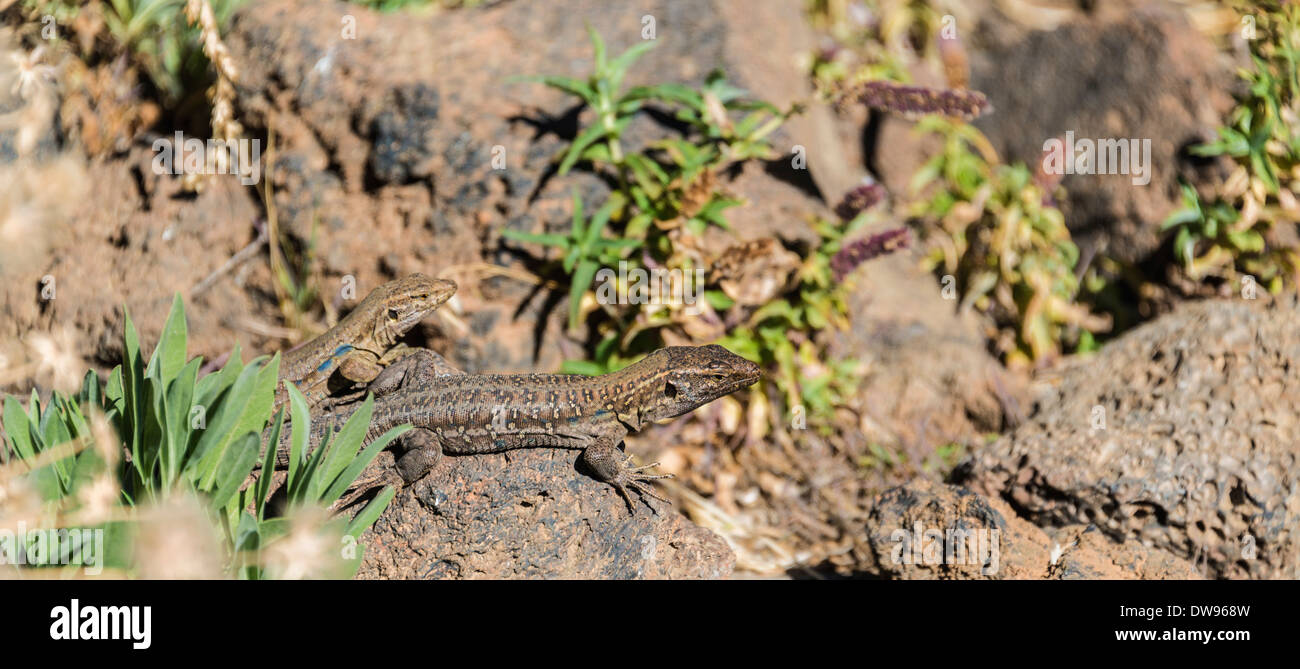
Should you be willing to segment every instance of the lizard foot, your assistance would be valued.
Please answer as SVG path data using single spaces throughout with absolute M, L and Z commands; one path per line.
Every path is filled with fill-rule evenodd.
M 629 488 L 639 496 L 653 511 L 658 512 L 644 497 L 650 497 L 670 505 L 671 501 L 657 494 L 648 483 L 649 481 L 674 478 L 673 474 L 653 474 L 641 473 L 658 466 L 659 462 L 637 467 L 627 466 L 633 463 L 630 455 L 625 462 L 624 467 L 610 482 L 620 493 L 628 504 L 630 509 L 635 513 L 635 506 L 628 490 Z
M 658 510 L 645 498 L 652 498 L 671 504 L 669 500 L 655 493 L 648 482 L 655 480 L 673 478 L 672 474 L 652 474 L 643 472 L 660 464 L 656 463 L 639 467 L 631 466 L 633 461 L 630 455 L 623 457 L 614 444 L 607 442 L 599 442 L 585 449 L 582 459 L 592 470 L 598 479 L 608 483 L 615 487 L 628 504 L 629 510 L 635 513 L 636 507 L 631 494 L 636 493 L 656 514 Z

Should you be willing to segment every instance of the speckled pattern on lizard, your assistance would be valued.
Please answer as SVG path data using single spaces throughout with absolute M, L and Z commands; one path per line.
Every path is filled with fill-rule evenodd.
M 597 478 L 612 485 L 632 507 L 632 492 L 664 501 L 646 483 L 667 476 L 645 473 L 659 463 L 633 468 L 618 448 L 625 437 L 650 423 L 676 417 L 756 382 L 762 376 L 759 366 L 717 345 L 694 347 L 682 346 L 660 349 L 624 369 L 598 376 L 533 374 L 462 374 L 435 353 L 422 349 L 385 369 L 371 386 L 377 393 L 367 443 L 395 426 L 409 423 L 416 428 L 405 436 L 406 452 L 397 460 L 397 469 L 406 482 L 413 482 L 434 466 L 442 454 L 467 455 L 537 447 L 583 449 L 581 460 Z M 310 445 L 318 445 L 327 432 L 337 431 L 356 408 L 349 405 L 314 417 Z M 280 466 L 287 465 L 287 433 L 276 456 Z
M 337 372 L 343 378 L 356 383 L 367 383 L 376 378 L 391 357 L 386 357 L 399 338 L 455 294 L 457 287 L 454 282 L 430 277 L 417 273 L 387 283 L 375 289 L 364 300 L 333 328 L 296 349 L 286 352 L 282 357 L 275 404 L 277 409 L 288 400 L 283 383 L 295 383 L 311 405 L 317 404 L 329 394 L 329 379 Z

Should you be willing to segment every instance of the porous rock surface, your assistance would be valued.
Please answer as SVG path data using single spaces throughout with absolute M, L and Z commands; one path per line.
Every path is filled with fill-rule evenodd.
M 1040 527 L 1092 522 L 1111 539 L 1139 541 L 1206 565 L 1211 576 L 1235 578 L 1296 578 L 1300 573 L 1297 530 L 1300 526 L 1300 473 L 1296 462 L 1300 447 L 1300 423 L 1297 419 L 1300 385 L 1295 373 L 1300 362 L 1300 340 L 1295 329 L 1299 313 L 1294 298 L 1267 304 L 1240 299 L 1187 304 L 1109 344 L 1097 355 L 1077 361 L 1046 380 L 1049 387 L 1031 418 L 1017 430 L 974 454 L 956 470 L 954 479 L 984 493 L 1002 497 Z
M 582 578 L 611 579 L 715 579 L 730 576 L 736 558 L 726 543 L 713 532 L 695 525 L 661 502 L 651 500 L 658 512 L 639 502 L 633 512 L 614 489 L 576 469 L 577 450 L 535 449 L 468 457 L 446 456 L 427 476 L 401 490 L 388 509 L 361 540 L 368 545 L 358 577 L 367 579 Z
M 918 478 L 878 495 L 865 529 L 874 559 L 866 573 L 879 577 L 910 580 L 1027 579 L 1190 579 L 1199 577 L 1190 564 L 1163 550 L 1142 545 L 1138 541 L 1116 542 L 1091 526 L 1075 525 L 1049 534 L 1016 515 L 1009 505 L 1000 499 L 983 496 L 961 486 L 938 483 L 925 478 Z

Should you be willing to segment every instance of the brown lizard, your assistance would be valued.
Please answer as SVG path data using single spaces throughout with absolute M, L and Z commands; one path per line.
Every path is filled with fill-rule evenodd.
M 406 452 L 397 461 L 397 470 L 409 484 L 425 474 L 443 454 L 479 454 L 534 447 L 582 448 L 582 459 L 599 480 L 612 484 L 632 506 L 629 490 L 664 501 L 645 482 L 668 476 L 642 473 L 659 463 L 633 468 L 618 449 L 625 436 L 655 421 L 673 418 L 754 383 L 762 376 L 759 366 L 717 345 L 697 347 L 667 347 L 621 370 L 600 376 L 530 374 L 462 374 L 435 353 L 422 349 L 385 369 L 371 386 L 377 392 L 366 444 L 396 425 L 411 424 L 416 429 L 404 435 Z M 314 417 L 309 444 L 317 445 L 327 432 L 338 430 L 355 409 L 350 407 Z M 280 466 L 287 466 L 287 434 L 276 456 Z
M 275 404 L 276 410 L 288 400 L 284 383 L 294 383 L 313 406 L 329 394 L 329 380 L 337 372 L 342 378 L 355 383 L 367 383 L 375 379 L 392 357 L 391 352 L 397 340 L 422 319 L 453 296 L 457 288 L 454 282 L 430 277 L 417 273 L 387 283 L 375 289 L 364 300 L 333 328 L 303 345 L 286 353 L 282 357 Z

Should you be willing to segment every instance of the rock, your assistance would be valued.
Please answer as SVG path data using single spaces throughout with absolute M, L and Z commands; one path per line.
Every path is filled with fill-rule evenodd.
M 1008 34 L 1006 18 L 995 12 L 985 14 L 972 39 L 972 87 L 987 94 L 995 111 L 976 122 L 1006 162 L 1023 161 L 1033 169 L 1042 165 L 1044 142 L 1073 130 L 1075 139 L 1134 138 L 1151 141 L 1150 184 L 1135 185 L 1131 175 L 1066 175 L 1061 183 L 1067 190 L 1066 219 L 1076 238 L 1098 244 L 1101 252 L 1128 262 L 1139 261 L 1160 244 L 1159 223 L 1182 205 L 1178 177 L 1199 182 L 1196 167 L 1185 152 L 1190 145 L 1211 140 L 1234 103 L 1230 94 L 1236 84 L 1232 63 L 1220 56 L 1211 40 L 1190 26 L 1181 7 L 1163 3 L 1100 2 L 1094 13 L 1079 16 L 1051 30 L 1031 30 L 1017 38 Z
M 937 483 L 925 478 L 917 478 L 904 485 L 890 489 L 876 498 L 867 520 L 866 530 L 875 560 L 872 571 L 883 577 L 913 580 L 950 579 L 1016 579 L 1041 578 L 1048 561 L 1048 549 L 1045 535 L 1032 525 L 1020 519 L 1003 503 L 977 495 L 964 488 Z M 962 540 L 963 532 L 975 540 Z M 930 534 L 941 533 L 938 542 Z M 963 558 L 962 545 L 968 546 Z
M 1060 579 L 1097 578 L 1120 579 L 1189 579 L 1198 577 L 1191 565 L 1165 551 L 1146 547 L 1136 542 L 1116 543 L 1090 527 L 1077 526 L 1059 529 L 1051 536 L 1018 516 L 1004 501 L 979 495 L 966 488 L 918 478 L 877 496 L 865 528 L 874 558 L 867 571 L 873 575 L 887 578 L 912 580 L 951 579 Z
M 370 579 L 564 578 L 609 579 L 717 579 L 731 575 L 736 556 L 721 538 L 654 500 L 660 511 L 657 515 L 640 503 L 634 514 L 614 489 L 575 469 L 576 450 L 538 449 L 467 457 L 445 456 L 428 475 L 402 490 L 361 541 L 368 545 L 358 577 Z
M 1024 378 L 1006 369 L 987 351 L 979 317 L 971 312 L 958 313 L 955 302 L 941 298 L 941 289 L 932 276 L 920 269 L 916 251 L 905 251 L 867 263 L 849 278 L 854 287 L 850 308 L 852 323 L 848 336 L 850 352 L 869 362 L 872 374 L 860 387 L 863 410 L 877 423 L 887 425 L 907 452 L 920 462 L 935 447 L 950 443 L 973 444 L 982 442 L 985 434 L 1004 431 L 1019 423 L 1028 406 Z
M 1044 143 L 1072 131 L 1075 139 L 1150 139 L 1150 184 L 1134 185 L 1131 175 L 1065 175 L 1062 182 L 1069 196 L 1061 205 L 1076 242 L 1130 263 L 1141 260 L 1157 249 L 1161 239 L 1160 222 L 1181 206 L 1180 177 L 1194 184 L 1210 183 L 1223 166 L 1187 155 L 1190 145 L 1211 141 L 1233 105 L 1232 92 L 1240 87 L 1231 61 L 1217 51 L 1212 41 L 1189 24 L 1181 8 L 1164 2 L 1137 3 L 1100 0 L 1089 13 L 1070 8 L 1034 9 L 1023 5 L 1009 15 L 997 3 L 979 1 L 966 11 L 974 24 L 962 38 L 971 65 L 971 88 L 986 93 L 993 109 L 973 123 L 986 135 L 1004 163 L 1025 162 L 1033 171 L 1042 165 Z M 871 168 L 896 197 L 908 193 L 908 183 L 917 170 L 942 147 L 932 137 L 916 134 L 914 122 L 879 113 L 868 128 Z M 938 72 L 918 67 L 911 72 L 918 84 L 941 87 L 948 85 Z
M 1075 361 L 1047 378 L 1035 414 L 1015 432 L 972 454 L 957 470 L 954 480 L 986 494 L 1003 496 L 1036 525 L 1094 524 L 1109 537 L 1119 540 L 1134 539 L 1198 563 L 1205 562 L 1210 576 L 1233 578 L 1296 578 L 1300 573 L 1298 536 L 1300 427 L 1295 411 L 1300 395 L 1294 372 L 1300 364 L 1300 341 L 1293 330 L 1300 312 L 1293 297 L 1266 305 L 1242 300 L 1192 303 L 1122 336 L 1094 356 Z
M 1189 563 L 1164 550 L 1146 547 L 1135 541 L 1117 543 L 1107 537 L 1093 525 L 1076 525 L 1052 530 L 1053 550 L 1059 552 L 1059 557 L 1048 567 L 1048 577 L 1061 580 L 1133 579 L 1176 580 L 1201 579 L 1202 575 Z

